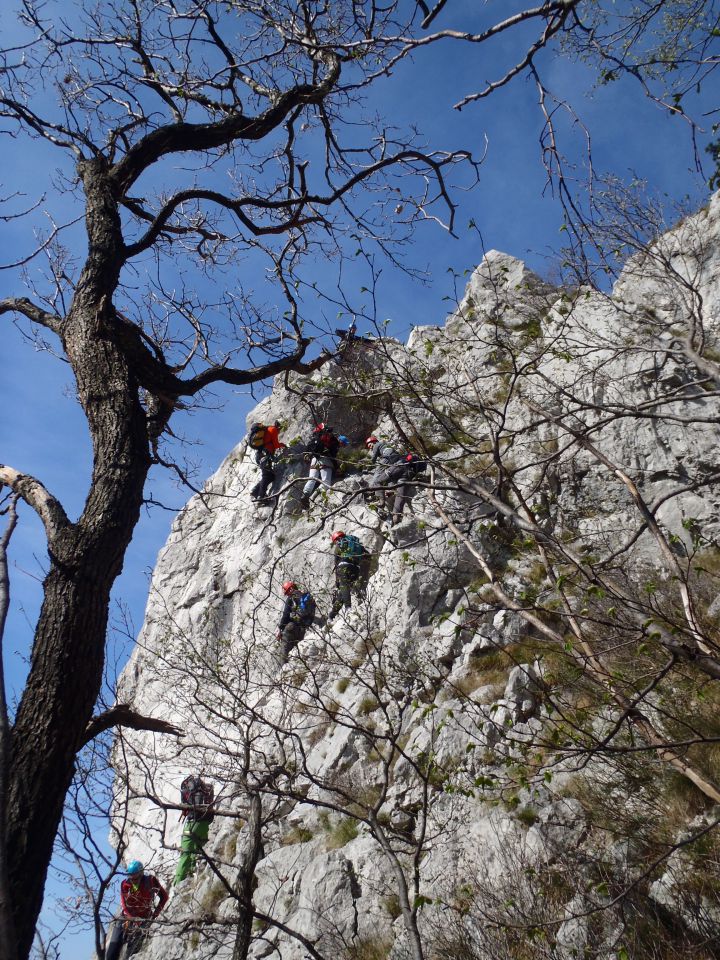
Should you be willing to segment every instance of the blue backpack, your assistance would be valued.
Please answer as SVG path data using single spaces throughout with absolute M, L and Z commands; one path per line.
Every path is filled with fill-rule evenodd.
M 295 600 L 294 607 L 298 622 L 305 624 L 311 623 L 315 610 L 315 600 L 309 592 L 304 592 Z

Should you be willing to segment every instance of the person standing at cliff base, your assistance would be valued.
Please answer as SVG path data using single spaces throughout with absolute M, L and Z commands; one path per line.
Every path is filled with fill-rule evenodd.
M 120 890 L 121 910 L 119 916 L 112 922 L 112 929 L 105 953 L 106 960 L 118 960 L 123 944 L 127 946 L 126 957 L 138 950 L 147 932 L 148 924 L 158 917 L 168 900 L 168 893 L 156 877 L 144 872 L 144 865 L 135 859 L 128 865 L 126 879 L 122 881 Z
M 185 822 L 181 842 L 181 853 L 173 883 L 175 886 L 188 877 L 194 870 L 197 856 L 208 839 L 210 825 L 214 818 L 212 811 L 214 795 L 212 786 L 204 781 L 198 776 L 190 775 L 184 779 L 181 785 L 181 802 L 184 808 L 180 816 Z

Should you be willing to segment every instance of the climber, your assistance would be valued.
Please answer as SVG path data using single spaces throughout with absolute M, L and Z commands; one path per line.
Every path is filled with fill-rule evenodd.
M 376 341 L 371 337 L 357 335 L 357 325 L 354 317 L 348 329 L 336 327 L 335 333 L 339 340 L 338 346 L 342 351 L 342 348 L 353 344 L 372 344 Z
M 365 442 L 366 448 L 372 452 L 372 461 L 375 467 L 371 476 L 368 481 L 361 481 L 361 487 L 377 487 L 386 485 L 402 477 L 406 469 L 406 460 L 405 455 L 399 452 L 388 442 L 379 440 L 374 436 L 369 436 Z
M 286 663 L 291 650 L 301 642 L 307 629 L 312 623 L 315 611 L 315 601 L 310 593 L 302 590 L 295 581 L 285 581 L 282 587 L 286 600 L 277 632 L 277 639 L 283 641 L 282 658 L 282 663 Z
M 180 816 L 185 822 L 181 842 L 181 853 L 173 883 L 177 885 L 194 871 L 196 857 L 208 839 L 209 827 L 214 818 L 212 807 L 214 799 L 213 788 L 199 776 L 189 775 L 181 782 L 181 802 L 183 809 Z
M 118 960 L 123 944 L 128 945 L 127 954 L 136 951 L 147 932 L 148 923 L 158 917 L 168 900 L 168 894 L 156 877 L 144 872 L 144 865 L 135 859 L 127 866 L 127 879 L 122 881 L 120 890 L 121 912 L 112 922 L 112 930 L 107 945 L 105 954 L 106 960 Z
M 410 500 L 410 487 L 427 468 L 427 462 L 414 453 L 408 453 L 403 461 L 404 467 L 402 475 L 398 478 L 393 499 L 390 521 L 390 525 L 394 526 L 400 523 L 405 506 Z M 390 491 L 386 494 L 389 498 Z
M 338 337 L 341 344 L 351 344 L 356 338 L 357 326 L 354 319 L 348 329 L 340 328 L 335 328 L 335 333 Z
M 368 481 L 362 480 L 360 484 L 361 488 L 386 486 L 394 483 L 394 491 L 386 490 L 383 499 L 383 505 L 388 504 L 390 497 L 394 496 L 389 518 L 391 526 L 400 523 L 405 505 L 410 499 L 409 485 L 428 467 L 425 460 L 413 453 L 401 454 L 392 445 L 373 436 L 369 436 L 366 441 L 366 447 L 372 450 L 372 459 L 376 465 L 372 475 Z M 366 500 L 375 495 L 368 493 L 364 495 Z
M 349 444 L 348 438 L 342 435 L 336 437 L 332 427 L 320 422 L 315 428 L 311 439 L 307 446 L 305 457 L 310 460 L 309 478 L 302 490 L 301 502 L 306 508 L 310 503 L 310 499 L 320 482 L 328 488 L 332 483 L 334 474 L 338 464 L 337 455 L 340 445 L 345 446 Z
M 267 490 L 273 483 L 275 479 L 274 465 L 276 452 L 281 449 L 286 449 L 286 445 L 279 440 L 280 421 L 276 421 L 272 426 L 266 426 L 261 423 L 254 423 L 248 437 L 248 445 L 255 450 L 255 458 L 261 473 L 260 479 L 252 489 L 250 494 L 251 500 L 258 501 L 266 499 Z
M 331 534 L 331 541 L 334 547 L 336 587 L 333 594 L 331 610 L 328 616 L 328 621 L 332 620 L 343 607 L 351 607 L 351 588 L 356 587 L 363 581 L 367 579 L 367 567 L 369 559 L 369 553 L 356 536 L 347 534 L 339 529 Z

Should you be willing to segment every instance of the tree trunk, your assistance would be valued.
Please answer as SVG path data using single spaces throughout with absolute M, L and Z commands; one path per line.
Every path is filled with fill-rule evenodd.
M 98 507 L 95 516 L 105 535 L 83 543 L 86 537 L 73 535 L 65 559 L 55 558 L 44 585 L 44 600 L 36 631 L 29 679 L 19 708 L 13 732 L 11 769 L 12 776 L 8 808 L 8 843 L 17 935 L 21 959 L 29 953 L 42 901 L 46 873 L 63 808 L 64 799 L 74 773 L 76 755 L 93 712 L 102 681 L 110 589 L 122 568 L 123 557 L 139 515 L 148 457 L 143 458 L 113 499 L 107 501 L 104 516 Z
M 81 745 L 101 687 L 110 594 L 140 514 L 144 485 L 150 464 L 145 413 L 139 399 L 139 386 L 119 343 L 112 296 L 118 282 L 124 247 L 112 184 L 101 161 L 83 161 L 78 167 L 87 197 L 88 256 L 61 337 L 75 374 L 79 398 L 87 418 L 93 444 L 93 474 L 82 517 L 49 539 L 50 569 L 44 584 L 44 600 L 35 633 L 30 672 L 13 728 L 12 769 L 8 809 L 8 839 L 19 959 L 23 960 L 30 952 L 54 840 L 75 766 L 75 756 Z
M 0 942 L 3 946 L 5 960 L 17 960 L 17 944 L 13 919 L 12 905 L 14 900 L 9 879 L 9 866 L 7 836 L 7 809 L 9 786 L 11 735 L 7 706 L 3 662 L 3 643 L 5 626 L 10 600 L 10 583 L 8 570 L 7 549 L 17 522 L 16 504 L 17 496 L 13 494 L 8 512 L 8 524 L 0 540 Z
M 254 915 L 252 900 L 256 866 L 262 854 L 262 801 L 259 793 L 251 793 L 250 798 L 250 810 L 246 827 L 245 842 L 238 870 L 235 892 L 238 903 L 238 920 L 232 960 L 246 960 L 252 940 L 252 926 Z

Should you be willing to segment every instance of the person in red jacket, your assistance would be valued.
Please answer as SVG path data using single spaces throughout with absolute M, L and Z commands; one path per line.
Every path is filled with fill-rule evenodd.
M 150 874 L 145 874 L 143 864 L 136 860 L 130 863 L 127 870 L 127 878 L 122 881 L 120 891 L 121 913 L 113 922 L 111 935 L 106 948 L 106 960 L 117 960 L 124 942 L 134 947 L 133 952 L 137 949 L 144 932 L 144 921 L 156 919 L 168 901 L 169 895 L 157 878 Z

